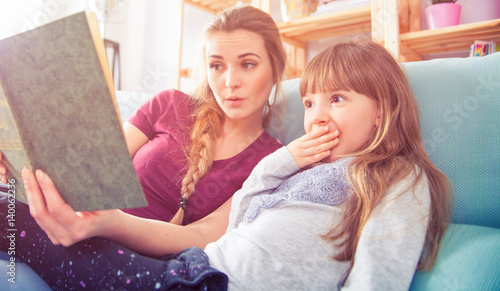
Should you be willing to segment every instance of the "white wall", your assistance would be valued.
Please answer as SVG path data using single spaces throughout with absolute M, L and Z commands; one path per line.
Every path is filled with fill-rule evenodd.
M 121 10 L 114 14 L 109 16 L 106 24 L 105 37 L 120 44 L 122 68 L 122 90 L 139 91 L 153 93 L 176 86 L 176 72 L 178 64 L 178 58 L 180 47 L 177 41 L 180 28 L 180 8 L 175 1 L 157 0 L 126 0 Z M 197 52 L 199 45 L 199 35 L 203 26 L 212 18 L 210 14 L 193 8 L 189 5 L 184 5 L 184 31 L 182 55 L 182 66 L 187 67 L 191 65 L 193 57 Z M 186 85 L 180 87 L 185 90 Z
M 176 1 L 164 0 L 124 0 L 121 7 L 113 11 L 108 15 L 105 27 L 104 37 L 120 44 L 121 72 L 121 89 L 153 93 L 175 86 L 175 74 L 179 45 L 175 42 L 176 34 L 179 29 L 180 16 Z M 28 30 L 66 16 L 82 11 L 91 11 L 90 0 L 0 0 L 0 39 Z M 198 40 L 202 27 L 213 17 L 208 13 L 204 12 L 185 4 L 184 27 L 184 44 L 182 65 L 188 67 L 199 46 Z

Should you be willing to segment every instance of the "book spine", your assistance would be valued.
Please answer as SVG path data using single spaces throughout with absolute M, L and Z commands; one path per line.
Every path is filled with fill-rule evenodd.
M 23 167 L 27 167 L 32 168 L 31 161 L 25 150 L 15 119 L 11 113 L 10 106 L 5 94 L 4 89 L 0 85 L 0 150 L 3 155 L 2 163 L 6 165 L 8 169 L 8 176 L 9 180 L 13 178 L 16 182 L 16 186 L 15 190 L 17 199 L 23 202 L 27 203 L 24 187 L 22 183 L 21 172 Z

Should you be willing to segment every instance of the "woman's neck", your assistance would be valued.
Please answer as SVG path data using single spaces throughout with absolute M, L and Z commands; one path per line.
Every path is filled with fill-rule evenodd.
M 216 141 L 216 146 L 214 160 L 221 160 L 230 158 L 240 153 L 258 138 L 263 132 L 262 118 L 259 118 L 258 121 L 254 120 L 235 121 L 228 119 L 224 120 L 224 121 L 220 137 Z

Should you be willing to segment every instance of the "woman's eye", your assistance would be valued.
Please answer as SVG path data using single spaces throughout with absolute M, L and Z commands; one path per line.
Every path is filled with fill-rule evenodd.
M 244 62 L 243 64 L 242 62 L 242 67 L 245 69 L 250 69 L 256 66 L 256 64 L 252 62 Z
M 222 69 L 223 66 L 221 64 L 217 63 L 213 63 L 209 65 L 209 68 L 214 70 L 218 70 Z

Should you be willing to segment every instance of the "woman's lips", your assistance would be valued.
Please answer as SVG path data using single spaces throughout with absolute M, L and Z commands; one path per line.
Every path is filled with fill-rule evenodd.
M 242 98 L 234 97 L 230 97 L 225 100 L 227 104 L 228 103 L 231 106 L 236 107 L 240 105 L 244 102 L 244 99 Z

